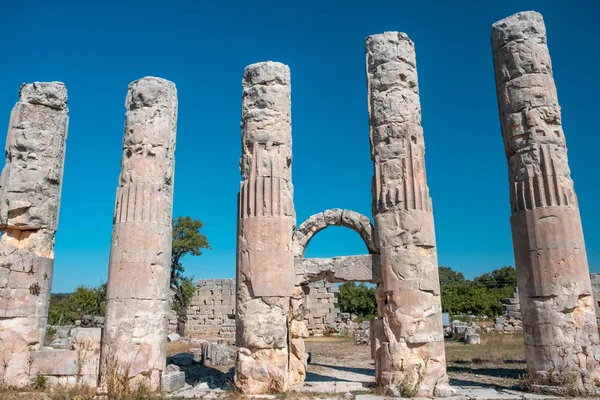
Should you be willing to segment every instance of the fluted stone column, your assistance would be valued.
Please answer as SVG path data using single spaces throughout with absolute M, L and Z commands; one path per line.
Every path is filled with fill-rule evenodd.
M 117 191 L 110 259 L 107 295 L 107 310 L 103 337 L 102 362 L 103 384 L 108 385 L 119 375 L 127 377 L 133 387 L 144 383 L 154 389 L 159 388 L 166 361 L 166 339 L 168 326 L 170 263 L 172 235 L 172 206 L 177 115 L 177 96 L 175 84 L 162 78 L 147 77 L 130 83 L 126 101 L 126 118 L 123 145 L 122 168 Z
M 67 93 L 65 85 L 59 82 L 37 82 L 21 86 L 19 99 L 11 113 L 6 145 L 6 161 L 0 180 L 0 291 L 0 382 L 5 385 L 22 387 L 29 384 L 30 352 L 37 350 L 43 345 L 46 328 L 54 261 L 54 239 L 58 223 L 68 122 Z
M 235 369 L 235 384 L 243 393 L 265 393 L 275 391 L 284 391 L 288 388 L 290 363 L 294 362 L 288 351 L 289 336 L 290 302 L 294 292 L 294 259 L 292 249 L 292 239 L 295 223 L 291 174 L 291 121 L 290 72 L 288 66 L 274 62 L 264 62 L 246 66 L 243 80 L 241 181 L 238 204 L 237 263 L 237 309 L 236 322 L 237 343 L 240 348 Z
M 512 235 L 520 298 L 528 370 L 534 380 L 541 384 L 575 387 L 583 392 L 595 392 L 594 381 L 599 378 L 599 339 L 579 209 L 568 164 L 566 142 L 562 127 L 561 113 L 552 73 L 550 57 L 546 42 L 546 31 L 542 16 L 535 12 L 522 12 L 495 23 L 492 28 L 492 44 L 501 126 L 509 170 Z
M 376 324 L 379 335 L 375 352 L 376 377 L 378 384 L 384 387 L 389 395 L 420 396 L 446 396 L 451 394 L 446 373 L 444 346 L 442 327 L 440 292 L 432 208 L 427 186 L 424 162 L 424 147 L 414 45 L 405 33 L 386 32 L 366 38 L 367 79 L 369 102 L 371 156 L 374 162 L 373 195 L 373 209 L 376 243 L 380 251 L 381 281 L 378 291 L 379 313 L 382 321 Z

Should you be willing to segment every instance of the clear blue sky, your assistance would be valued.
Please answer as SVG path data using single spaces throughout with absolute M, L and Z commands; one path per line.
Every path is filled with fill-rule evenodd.
M 427 175 L 434 207 L 440 265 L 448 265 L 470 277 L 513 263 L 510 229 L 507 169 L 499 127 L 489 35 L 492 23 L 518 11 L 536 9 L 545 18 L 573 176 L 579 198 L 591 271 L 600 271 L 600 212 L 597 207 L 600 167 L 598 122 L 600 7 L 597 1 L 350 1 L 131 1 L 4 1 L 0 18 L 0 77 L 0 113 L 6 127 L 22 82 L 57 80 L 66 83 L 69 95 L 70 122 L 59 229 L 56 239 L 56 257 L 53 292 L 69 291 L 79 284 L 94 285 L 106 279 L 115 191 L 119 174 L 127 83 L 150 74 L 175 81 L 179 96 L 174 215 L 188 215 L 202 220 L 213 249 L 202 256 L 183 260 L 188 272 L 199 278 L 235 276 L 236 197 L 239 183 L 241 80 L 246 64 L 273 59 L 290 65 L 292 78 L 293 176 L 298 224 L 325 208 L 348 208 L 370 216 L 372 165 L 369 156 L 368 121 L 364 51 L 364 40 L 367 35 L 393 30 L 407 32 L 416 46 L 425 138 Z M 364 253 L 365 248 L 357 234 L 344 228 L 329 228 L 318 234 L 308 248 L 307 257 Z

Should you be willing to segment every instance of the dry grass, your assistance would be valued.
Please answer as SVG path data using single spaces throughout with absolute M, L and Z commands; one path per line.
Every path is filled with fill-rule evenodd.
M 518 334 L 492 334 L 481 336 L 481 345 L 466 345 L 461 342 L 446 342 L 446 359 L 448 364 L 486 364 L 493 365 L 516 364 L 521 364 L 525 362 L 524 344 L 522 335 Z
M 12 388 L 0 388 L 0 399 L 5 400 L 44 400 L 45 398 L 43 393 L 38 391 L 22 389 L 17 390 Z
M 446 356 L 448 373 L 451 379 L 461 382 L 476 384 L 484 384 L 506 388 L 519 388 L 519 379 L 524 373 L 526 368 L 523 338 L 521 334 L 499 334 L 481 335 L 481 345 L 469 345 L 459 342 L 446 342 Z
M 168 342 L 167 345 L 167 356 L 169 357 L 176 354 L 189 352 L 190 347 L 191 348 L 198 347 L 198 345 L 192 345 L 185 342 L 182 342 L 179 341 L 175 342 Z

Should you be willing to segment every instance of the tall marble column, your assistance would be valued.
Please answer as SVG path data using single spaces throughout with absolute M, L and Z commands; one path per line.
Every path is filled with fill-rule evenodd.
M 177 94 L 175 84 L 162 78 L 147 77 L 133 82 L 129 85 L 126 103 L 126 116 L 121 173 L 117 190 L 109 268 L 107 296 L 107 309 L 102 346 L 102 377 L 104 385 L 109 385 L 118 375 L 129 378 L 132 387 L 143 383 L 157 390 L 160 386 L 163 372 L 166 366 L 166 340 L 168 323 L 170 264 L 172 233 L 172 207 L 174 168 L 174 156 L 177 120 Z
M 30 352 L 40 349 L 44 342 L 54 263 L 54 239 L 58 223 L 68 122 L 67 93 L 65 85 L 59 82 L 35 82 L 21 87 L 19 100 L 12 110 L 6 143 L 6 161 L 0 178 L 0 381 L 5 385 L 21 387 L 29 385 Z
M 546 31 L 542 16 L 532 11 L 518 13 L 492 25 L 492 45 L 501 128 L 508 164 L 510 189 L 511 223 L 523 325 L 528 371 L 535 382 L 547 385 L 570 386 L 584 393 L 596 393 L 595 382 L 600 378 L 600 348 L 588 266 L 578 204 L 568 163 L 566 143 L 546 39 Z
M 242 117 L 242 155 L 240 163 L 242 178 L 238 201 L 237 264 L 237 343 L 240 348 L 237 358 L 234 383 L 244 393 L 256 393 L 279 392 L 287 390 L 289 384 L 290 354 L 288 349 L 291 299 L 294 294 L 294 259 L 292 249 L 292 239 L 295 223 L 291 174 L 291 121 L 290 72 L 288 66 L 275 62 L 263 62 L 246 66 L 243 81 Z
M 452 394 L 447 378 L 442 327 L 440 293 L 432 207 L 427 185 L 424 161 L 424 147 L 414 45 L 405 33 L 386 32 L 366 38 L 367 81 L 369 102 L 371 157 L 374 163 L 372 196 L 376 244 L 380 251 L 381 282 L 378 291 L 378 307 L 381 321 L 376 324 L 379 337 L 375 338 L 377 344 L 375 352 L 376 377 L 379 385 L 383 386 L 390 396 L 447 396 Z

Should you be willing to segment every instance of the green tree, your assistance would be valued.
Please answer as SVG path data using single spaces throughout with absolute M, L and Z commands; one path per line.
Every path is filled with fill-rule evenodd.
M 438 268 L 439 274 L 439 281 L 441 286 L 448 285 L 457 285 L 464 284 L 466 280 L 464 276 L 461 272 L 454 271 L 451 267 L 441 266 Z
M 71 296 L 73 302 L 77 307 L 78 312 L 80 316 L 86 315 L 101 316 L 105 316 L 106 304 L 106 296 L 107 284 L 104 283 L 97 287 L 92 287 L 78 286 L 75 291 Z
M 516 270 L 511 266 L 504 266 L 504 267 L 482 275 L 474 279 L 474 283 L 475 282 L 484 286 L 490 289 L 510 287 L 516 287 L 517 281 Z
M 83 315 L 104 316 L 106 308 L 106 294 L 107 284 L 103 283 L 97 287 L 78 286 L 73 293 L 67 293 L 51 294 L 50 303 L 48 314 L 48 323 L 51 325 L 69 325 L 74 324 L 76 320 L 81 320 Z
M 444 275 L 448 276 L 463 275 L 453 271 L 449 268 L 444 271 L 440 266 L 440 280 L 442 307 L 443 311 L 454 315 L 459 314 L 485 315 L 489 317 L 494 317 L 500 315 L 502 311 L 502 300 L 512 295 L 517 285 L 516 278 L 516 272 L 514 268 L 510 266 L 506 266 L 475 278 L 471 281 L 463 279 L 461 280 L 443 278 Z
M 193 277 L 189 278 L 183 276 L 184 270 L 182 263 L 183 257 L 187 255 L 196 256 L 202 255 L 202 249 L 211 249 L 207 237 L 201 232 L 201 228 L 205 225 L 199 220 L 193 219 L 189 216 L 183 217 L 179 216 L 173 223 L 172 240 L 171 268 L 170 287 L 174 291 L 174 295 L 171 305 L 178 317 L 177 322 L 177 332 L 180 336 L 184 336 L 185 332 L 185 325 L 187 321 L 187 307 L 189 306 L 194 290 Z
M 375 295 L 375 287 L 369 287 L 364 283 L 357 284 L 348 282 L 343 284 L 339 288 L 338 303 L 341 311 L 343 312 L 356 314 L 361 319 L 374 319 L 377 315 L 377 307 Z

